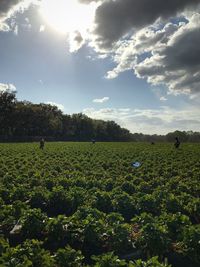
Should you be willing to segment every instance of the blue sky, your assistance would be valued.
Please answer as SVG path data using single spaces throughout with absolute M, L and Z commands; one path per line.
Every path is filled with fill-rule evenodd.
M 156 18 L 154 9 L 149 9 L 149 22 L 144 21 L 139 17 L 132 21 L 132 26 L 127 26 L 126 21 L 130 15 L 128 11 L 128 5 L 134 4 L 142 12 L 137 0 L 131 1 L 125 0 L 123 14 L 119 13 L 123 1 L 118 0 L 118 6 L 113 5 L 113 1 L 98 1 L 92 4 L 95 12 L 91 29 L 84 28 L 84 10 L 70 17 L 66 10 L 67 21 L 58 19 L 62 9 L 54 7 L 55 19 L 50 13 L 46 18 L 41 11 L 41 1 L 30 5 L 30 0 L 25 7 L 23 2 L 19 0 L 17 7 L 15 1 L 9 0 L 10 5 L 4 6 L 0 4 L 0 90 L 7 88 L 11 85 L 17 89 L 17 99 L 31 101 L 35 103 L 53 103 L 63 110 L 67 114 L 82 112 L 93 118 L 109 120 L 114 120 L 122 126 L 133 132 L 155 133 L 160 134 L 175 130 L 200 130 L 199 109 L 200 99 L 199 95 L 200 75 L 199 70 L 200 60 L 193 55 L 192 51 L 197 53 L 200 45 L 199 29 L 200 13 L 196 5 L 194 9 L 187 9 L 187 4 L 178 8 L 176 4 L 173 11 L 160 10 Z M 81 25 L 73 22 L 75 15 L 82 16 Z M 113 7 L 113 17 L 106 17 L 106 11 Z M 115 10 L 122 22 L 120 25 L 116 25 Z M 66 26 L 67 30 L 63 33 L 64 24 L 69 22 L 69 17 L 72 22 L 71 26 Z M 45 7 L 51 8 L 49 0 L 41 0 L 45 2 Z M 62 5 L 67 8 L 66 0 L 61 0 Z M 85 1 L 88 8 L 92 1 Z M 196 41 L 188 44 L 188 38 Z M 77 12 L 72 5 L 71 12 Z M 172 14 L 166 19 L 166 12 Z M 151 0 L 156 4 L 157 0 Z

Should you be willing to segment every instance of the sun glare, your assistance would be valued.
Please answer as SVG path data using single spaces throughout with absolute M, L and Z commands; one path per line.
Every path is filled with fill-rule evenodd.
M 83 33 L 89 28 L 92 23 L 94 16 L 94 6 L 92 5 L 84 5 L 79 3 L 78 0 L 43 0 L 41 4 L 41 8 L 40 10 L 42 15 L 45 19 L 46 23 L 48 24 L 58 31 L 62 33 L 70 33 L 75 31 L 79 31 Z

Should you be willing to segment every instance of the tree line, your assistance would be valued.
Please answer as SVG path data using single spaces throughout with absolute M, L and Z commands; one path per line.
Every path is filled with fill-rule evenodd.
M 147 135 L 140 133 L 131 134 L 129 130 L 123 128 L 113 121 L 105 121 L 92 119 L 81 113 L 70 115 L 65 114 L 55 106 L 48 104 L 41 103 L 39 104 L 34 104 L 28 101 L 18 101 L 15 92 L 6 90 L 7 91 L 0 91 L 0 141 L 36 141 L 43 137 L 47 140 L 52 141 L 60 140 L 61 141 L 89 141 L 94 138 L 97 141 L 132 141 L 153 142 L 174 141 L 175 136 L 179 136 L 182 141 L 196 142 L 200 142 L 200 133 L 196 132 L 182 132 L 178 131 L 165 135 Z

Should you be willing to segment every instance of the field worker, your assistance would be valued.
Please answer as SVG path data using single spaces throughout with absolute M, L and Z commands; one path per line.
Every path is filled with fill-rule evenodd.
M 40 141 L 40 149 L 42 149 L 43 151 L 44 147 L 45 141 L 43 137 Z
M 174 144 L 175 148 L 179 148 L 180 144 L 180 142 L 178 138 L 178 137 L 175 138 L 176 142 Z

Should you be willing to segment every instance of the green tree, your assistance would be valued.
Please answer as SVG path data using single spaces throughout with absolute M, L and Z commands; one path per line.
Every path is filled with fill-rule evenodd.
M 14 91 L 7 90 L 5 91 L 0 91 L 0 135 L 9 136 L 9 135 L 11 136 L 12 135 L 13 127 L 13 114 L 15 109 L 16 103 L 16 95 Z

